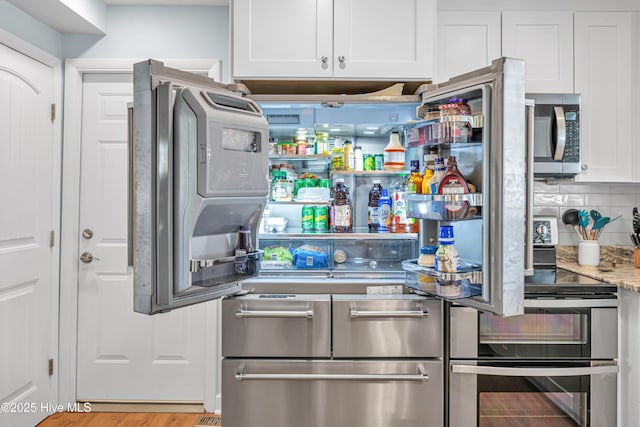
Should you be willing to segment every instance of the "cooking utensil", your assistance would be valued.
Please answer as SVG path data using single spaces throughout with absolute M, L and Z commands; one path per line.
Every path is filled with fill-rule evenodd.
M 589 213 L 585 210 L 580 210 L 578 213 L 579 225 L 585 228 L 588 226 L 589 220 Z
M 633 230 L 636 235 L 640 235 L 640 214 L 637 207 L 633 207 Z
M 594 209 L 593 208 L 590 212 L 591 218 L 593 219 L 594 223 L 598 220 L 601 216 L 600 212 Z
M 578 211 L 577 209 L 568 209 L 563 213 L 562 218 L 563 223 L 567 225 L 573 225 L 575 226 L 579 224 Z

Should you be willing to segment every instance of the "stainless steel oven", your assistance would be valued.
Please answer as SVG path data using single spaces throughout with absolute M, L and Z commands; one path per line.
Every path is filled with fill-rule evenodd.
M 459 306 L 450 307 L 449 422 L 450 427 L 492 426 L 513 427 L 541 426 L 616 426 L 617 378 L 617 300 L 614 287 L 588 278 L 581 286 L 571 279 L 564 285 L 557 280 L 567 280 L 567 276 L 556 272 L 556 281 L 544 280 L 525 289 L 525 315 L 505 318 Z

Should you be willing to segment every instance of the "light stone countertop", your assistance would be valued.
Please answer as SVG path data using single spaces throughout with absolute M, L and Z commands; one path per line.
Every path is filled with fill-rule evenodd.
M 633 249 L 628 247 L 601 247 L 601 262 L 614 261 L 616 265 L 613 271 L 604 272 L 595 266 L 581 266 L 576 261 L 575 247 L 558 247 L 556 265 L 561 268 L 592 278 L 605 281 L 631 291 L 640 292 L 640 268 L 635 267 L 633 261 Z

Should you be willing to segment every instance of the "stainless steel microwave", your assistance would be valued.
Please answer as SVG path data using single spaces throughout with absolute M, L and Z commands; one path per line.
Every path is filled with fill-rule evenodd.
M 527 94 L 526 98 L 535 101 L 534 136 L 534 176 L 539 178 L 550 177 L 572 177 L 581 172 L 580 113 L 580 95 L 574 94 Z

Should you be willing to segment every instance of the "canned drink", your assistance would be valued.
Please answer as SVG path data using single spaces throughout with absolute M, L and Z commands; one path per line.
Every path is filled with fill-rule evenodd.
M 375 154 L 374 158 L 375 170 L 384 170 L 384 155 L 382 154 Z
M 370 154 L 364 154 L 363 159 L 364 166 L 364 170 L 367 171 L 375 170 L 375 159 L 374 155 Z
M 296 179 L 295 181 L 294 179 L 294 196 L 297 196 L 298 194 L 299 189 L 303 187 L 304 181 L 300 179 Z
M 322 188 L 331 188 L 331 180 L 329 179 L 321 179 L 319 182 L 319 187 Z
M 315 210 L 313 206 L 304 205 L 302 209 L 301 218 L 301 225 L 302 231 L 314 231 L 314 222 Z
M 329 227 L 328 220 L 328 206 L 316 206 L 314 214 L 314 227 L 315 231 L 327 231 Z

